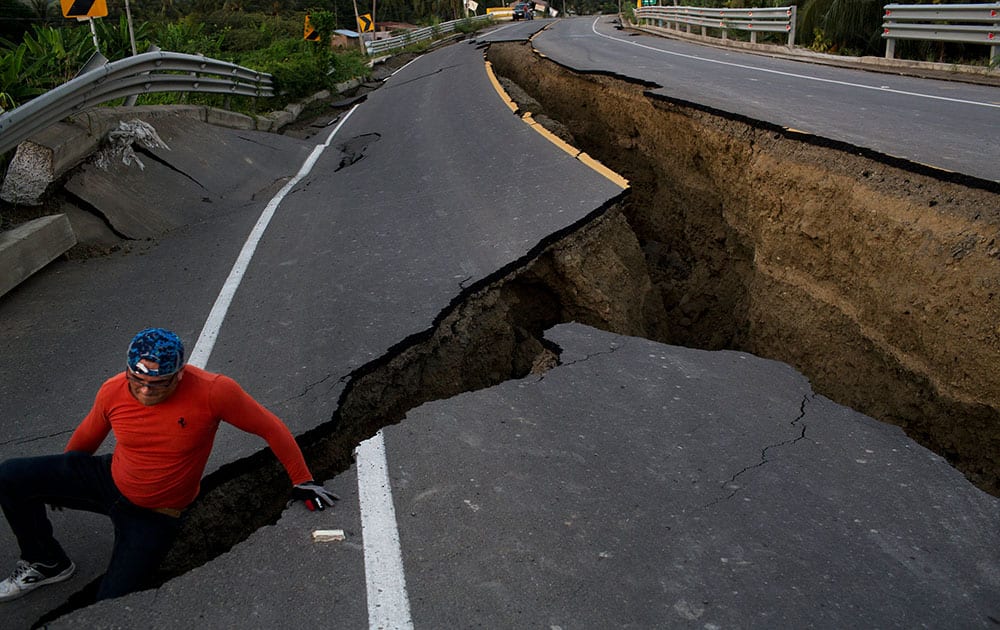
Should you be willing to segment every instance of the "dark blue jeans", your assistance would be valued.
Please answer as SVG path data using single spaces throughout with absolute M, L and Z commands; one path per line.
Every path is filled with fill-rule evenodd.
M 97 599 L 117 597 L 144 587 L 169 550 L 179 530 L 181 519 L 138 507 L 127 500 L 118 490 L 111 476 L 111 455 L 95 456 L 77 452 L 71 452 L 58 455 L 13 459 L 0 463 L 0 506 L 19 544 L 22 559 L 29 562 L 61 562 L 67 559 L 66 553 L 53 535 L 52 526 L 46 514 L 46 504 L 109 515 L 114 527 L 114 542 L 111 560 L 97 592 Z

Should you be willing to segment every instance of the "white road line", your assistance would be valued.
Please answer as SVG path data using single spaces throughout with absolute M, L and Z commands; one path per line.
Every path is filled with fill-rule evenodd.
M 390 77 L 394 76 L 401 71 L 419 59 L 420 59 L 420 56 L 418 56 L 413 59 L 405 64 L 401 67 L 397 69 L 389 75 Z
M 413 628 L 402 562 L 402 557 L 388 473 L 383 436 L 381 431 L 361 444 L 356 448 L 356 459 L 363 537 L 363 542 L 369 622 L 370 630 L 408 630 Z
M 370 628 L 382 630 L 412 629 L 398 537 L 382 437 L 380 432 L 373 438 L 359 445 L 357 466 L 361 508 Z M 316 146 L 293 178 L 289 180 L 267 204 L 243 246 L 213 306 L 191 354 L 188 363 L 202 368 L 206 366 L 231 303 L 265 231 L 283 199 L 308 174 L 344 124 L 357 108 L 357 104 L 345 114 L 323 143 Z
M 316 146 L 296 175 L 285 184 L 269 202 L 260 216 L 244 245 L 210 312 L 188 361 L 192 365 L 203 368 L 206 366 L 231 303 L 255 252 L 256 248 L 277 208 L 286 196 L 311 170 L 320 156 L 330 144 L 341 127 L 355 110 L 355 105 L 341 120 L 332 131 L 324 143 Z
M 960 99 L 893 89 L 883 86 L 874 86 L 809 76 L 719 60 L 665 50 L 631 41 L 621 39 L 600 33 L 595 29 L 600 18 L 596 18 L 592 25 L 592 32 L 600 37 L 621 43 L 631 45 L 661 53 L 689 59 L 789 77 L 844 86 L 936 100 L 1000 109 L 1000 104 Z
M 380 430 L 375 436 L 359 444 L 355 451 L 361 516 L 369 626 L 369 630 L 412 630 L 413 626 L 405 580 L 400 542 L 389 477 L 383 435 Z M 418 56 L 392 73 L 390 78 L 418 60 Z

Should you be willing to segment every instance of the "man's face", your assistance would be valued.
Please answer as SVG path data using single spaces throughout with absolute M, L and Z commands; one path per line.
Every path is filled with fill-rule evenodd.
M 173 394 L 183 376 L 183 367 L 173 375 L 160 377 L 150 377 L 127 368 L 126 375 L 130 391 L 136 400 L 147 406 L 154 405 L 164 401 Z M 139 362 L 151 371 L 158 369 L 159 365 L 154 362 L 143 359 Z

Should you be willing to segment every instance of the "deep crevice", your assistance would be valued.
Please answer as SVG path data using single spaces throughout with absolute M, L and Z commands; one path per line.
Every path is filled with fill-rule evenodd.
M 572 302 L 571 296 L 582 292 L 582 278 L 559 278 L 570 270 L 566 259 L 586 249 L 588 259 L 618 259 L 617 249 L 632 249 L 633 257 L 638 256 L 638 244 L 611 244 L 624 225 L 620 210 L 623 192 L 576 223 L 546 237 L 523 257 L 464 289 L 438 316 L 430 329 L 397 343 L 376 360 L 339 379 L 347 382 L 332 419 L 297 438 L 313 473 L 320 481 L 345 471 L 353 464 L 352 454 L 357 444 L 387 425 L 399 422 L 409 410 L 429 401 L 443 399 L 550 369 L 558 363 L 558 346 L 543 339 L 543 332 L 557 323 L 574 319 L 595 324 L 607 317 L 605 309 Z M 149 587 L 153 588 L 226 552 L 258 529 L 276 522 L 287 505 L 288 485 L 287 475 L 269 449 L 222 466 L 203 480 L 199 497 L 187 511 L 183 529 L 172 551 Z M 93 602 L 93 583 L 39 621 L 40 625 Z M 608 301 L 626 304 L 634 300 L 630 279 L 608 277 Z M 625 271 L 626 264 L 611 265 Z M 616 318 L 626 322 L 627 314 Z
M 986 279 L 1000 277 L 1000 187 L 995 183 L 930 167 L 649 92 L 649 85 L 604 73 L 579 73 L 537 55 L 525 43 L 492 44 L 487 55 L 497 75 L 516 84 L 538 106 L 530 111 L 559 121 L 559 130 L 572 134 L 572 143 L 628 178 L 633 190 L 622 211 L 644 254 L 643 268 L 661 295 L 663 308 L 657 341 L 693 347 L 745 351 L 791 364 L 809 377 L 816 391 L 871 416 L 903 427 L 912 438 L 942 455 L 982 489 L 1000 496 L 1000 376 L 982 367 L 992 364 L 1000 347 L 998 284 Z

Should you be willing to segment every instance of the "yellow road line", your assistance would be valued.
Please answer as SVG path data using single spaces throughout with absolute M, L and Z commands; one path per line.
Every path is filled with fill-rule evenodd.
M 577 158 L 582 152 L 560 138 L 534 120 L 530 112 L 522 115 L 522 119 L 530 125 L 534 130 L 542 135 L 552 143 L 572 157 Z
M 511 110 L 515 114 L 517 110 L 517 106 L 502 87 L 496 77 L 492 69 L 492 64 L 487 60 L 485 62 L 487 74 L 493 86 L 504 102 Z
M 630 186 L 628 180 L 590 156 L 586 153 L 582 152 L 577 157 L 577 159 L 617 185 L 622 189 L 626 189 Z
M 529 126 L 560 149 L 623 189 L 627 189 L 629 185 L 628 180 L 580 150 L 567 143 L 535 121 L 530 112 L 525 112 L 521 117 Z M 490 81 L 504 103 L 515 113 L 519 109 L 500 84 L 493 70 L 491 62 L 485 60 L 485 68 Z

